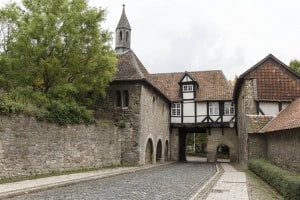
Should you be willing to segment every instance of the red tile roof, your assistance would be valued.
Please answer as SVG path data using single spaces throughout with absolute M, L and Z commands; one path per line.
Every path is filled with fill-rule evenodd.
M 171 101 L 177 101 L 181 100 L 180 91 L 180 87 L 179 82 L 186 73 L 197 82 L 198 86 L 196 92 L 196 101 L 219 100 L 232 100 L 232 88 L 230 83 L 226 79 L 222 71 L 205 71 L 189 72 L 171 73 L 149 74 L 146 69 L 137 57 L 132 50 L 126 52 L 117 56 L 118 58 L 117 71 L 114 77 L 113 81 L 132 81 L 141 80 L 146 81 L 152 85 L 152 87 L 157 89 Z
M 266 132 L 271 132 L 280 130 L 284 130 L 296 128 L 300 128 L 300 99 L 298 99 L 290 104 L 289 106 L 282 111 L 272 120 L 264 127 L 259 131 L 263 133 Z
M 234 89 L 234 99 L 237 99 L 241 86 L 245 80 L 255 79 L 257 87 L 257 100 L 264 101 L 291 101 L 296 99 L 300 97 L 300 76 L 294 71 L 271 54 L 259 62 L 254 66 L 241 75 L 238 79 L 236 85 Z
M 232 88 L 230 84 L 226 79 L 222 71 L 217 70 L 215 71 L 202 71 L 190 72 L 172 73 L 150 74 L 150 82 L 162 91 L 166 96 L 173 101 L 179 101 L 182 99 L 180 93 L 180 87 L 179 82 L 186 73 L 193 78 L 193 80 L 197 82 L 199 87 L 197 87 L 195 101 L 224 100 L 232 100 Z

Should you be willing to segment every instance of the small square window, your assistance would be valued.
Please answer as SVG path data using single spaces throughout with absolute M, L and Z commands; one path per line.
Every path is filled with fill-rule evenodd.
M 171 115 L 174 116 L 181 116 L 181 104 L 179 103 L 174 103 L 173 105 L 172 103 Z
M 183 85 L 182 89 L 184 93 L 185 92 L 189 92 L 193 91 L 193 85 L 191 84 L 187 85 Z

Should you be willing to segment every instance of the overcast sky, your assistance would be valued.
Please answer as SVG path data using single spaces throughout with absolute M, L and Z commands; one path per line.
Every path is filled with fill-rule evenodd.
M 232 79 L 235 74 L 239 75 L 271 53 L 288 65 L 291 59 L 300 59 L 300 0 L 294 0 L 190 0 L 115 0 L 89 0 L 89 6 L 100 7 L 107 9 L 107 15 L 104 27 L 114 32 L 122 12 L 122 4 L 126 4 L 126 13 L 132 29 L 131 47 L 150 73 L 168 72 L 213 70 L 218 69 L 222 70 L 228 79 Z M 0 0 L 0 2 L 8 2 L 8 0 Z

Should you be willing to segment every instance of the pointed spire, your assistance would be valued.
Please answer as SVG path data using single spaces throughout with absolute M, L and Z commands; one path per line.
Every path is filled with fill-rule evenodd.
M 116 29 L 124 28 L 127 29 L 131 30 L 131 28 L 125 12 L 125 6 L 123 3 L 122 7 L 123 6 L 122 14 Z
M 116 30 L 116 42 L 115 49 L 117 53 L 123 53 L 129 50 L 130 50 L 131 36 L 131 28 L 129 22 L 125 13 L 125 5 L 123 5 L 123 9 L 122 14 L 117 27 Z

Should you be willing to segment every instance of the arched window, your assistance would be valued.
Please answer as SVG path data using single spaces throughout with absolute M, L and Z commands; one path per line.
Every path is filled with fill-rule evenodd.
M 126 41 L 128 41 L 129 33 L 130 32 L 126 31 Z
M 123 96 L 122 101 L 122 106 L 124 107 L 128 107 L 129 103 L 129 95 L 127 90 L 123 91 L 123 93 L 122 98 Z
M 119 34 L 120 41 L 122 41 L 122 31 L 120 31 Z
M 122 92 L 118 91 L 116 93 L 115 99 L 115 103 L 116 107 L 121 107 L 122 104 L 121 99 L 121 93 Z

